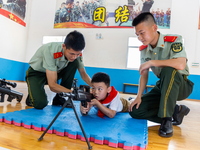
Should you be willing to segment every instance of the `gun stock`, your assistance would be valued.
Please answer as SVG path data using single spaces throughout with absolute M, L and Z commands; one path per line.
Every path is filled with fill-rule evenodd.
M 6 93 L 8 96 L 8 97 L 7 101 L 11 102 L 12 100 L 12 99 L 16 98 L 19 103 L 22 99 L 23 98 L 23 94 L 16 91 L 12 90 L 8 88 L 6 88 L 0 87 L 1 99 L 0 103 L 1 102 L 4 102 L 4 97 Z

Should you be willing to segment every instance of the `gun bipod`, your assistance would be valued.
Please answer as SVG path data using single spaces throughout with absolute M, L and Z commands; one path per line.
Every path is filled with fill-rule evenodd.
M 79 125 L 81 129 L 85 139 L 88 146 L 88 149 L 92 149 L 92 146 L 90 144 L 86 134 L 83 127 L 81 122 L 76 111 L 72 98 L 73 96 L 71 92 L 69 96 L 68 96 L 68 100 L 67 99 L 64 104 L 60 110 L 51 122 L 43 133 L 38 140 L 39 141 L 43 140 L 44 135 L 46 134 L 49 129 L 53 124 L 61 113 L 66 106 L 68 102 L 68 101 L 69 100 L 72 105 L 72 108 L 74 112 Z

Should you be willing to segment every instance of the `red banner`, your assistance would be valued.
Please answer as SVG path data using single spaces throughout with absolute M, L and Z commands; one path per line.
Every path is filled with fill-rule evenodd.
M 16 22 L 17 23 L 21 24 L 22 26 L 26 26 L 26 23 L 20 18 L 14 14 L 6 10 L 2 9 L 0 9 L 0 14 Z
M 171 0 L 161 0 L 163 1 L 157 0 L 93 0 L 87 1 L 83 0 L 71 1 L 68 3 L 63 2 L 63 0 L 57 0 L 54 22 L 54 28 L 132 28 L 132 22 L 137 15 L 144 12 L 150 12 L 154 15 L 158 28 L 165 29 L 170 29 L 171 11 Z
M 102 26 L 97 26 L 92 24 L 81 22 L 63 22 L 65 23 L 60 23 L 54 24 L 54 28 L 132 28 L 134 27 L 124 26 L 108 26 L 110 27 L 104 26 L 106 27 Z

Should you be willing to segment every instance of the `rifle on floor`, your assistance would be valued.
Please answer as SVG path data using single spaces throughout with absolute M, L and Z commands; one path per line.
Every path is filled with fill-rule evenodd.
M 0 98 L 1 96 L 0 102 L 4 102 L 5 97 L 6 93 L 8 96 L 7 101 L 11 102 L 12 100 L 16 98 L 16 99 L 19 103 L 22 99 L 23 97 L 23 94 L 19 92 L 12 90 L 11 89 L 12 86 L 14 89 L 17 85 L 17 84 L 13 82 L 9 82 L 4 79 L 0 79 Z M 9 87 L 10 85 L 11 87 Z

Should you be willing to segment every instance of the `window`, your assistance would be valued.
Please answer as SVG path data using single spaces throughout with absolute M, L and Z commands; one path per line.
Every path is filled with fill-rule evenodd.
M 65 36 L 43 36 L 43 44 L 49 43 L 52 42 L 64 42 Z
M 129 37 L 128 42 L 128 49 L 127 64 L 127 68 L 138 69 L 139 69 L 140 63 L 140 53 L 139 48 L 142 44 L 138 39 L 137 37 Z

